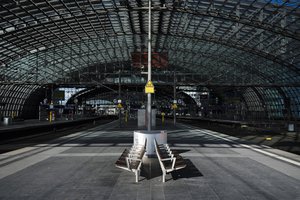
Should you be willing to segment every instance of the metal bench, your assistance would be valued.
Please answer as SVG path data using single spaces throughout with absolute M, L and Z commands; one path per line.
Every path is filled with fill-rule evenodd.
M 162 173 L 162 181 L 165 182 L 165 178 L 167 173 L 177 170 L 182 169 L 186 167 L 186 165 L 183 159 L 179 154 L 175 154 L 172 152 L 167 144 L 159 145 L 156 140 L 154 140 L 155 150 L 161 167 Z
M 129 171 L 134 172 L 136 177 L 136 182 L 138 182 L 142 163 L 142 159 L 145 153 L 146 149 L 146 141 L 145 139 L 145 144 L 141 145 L 134 145 L 129 149 L 125 149 L 117 161 L 116 160 L 115 166 L 122 169 Z

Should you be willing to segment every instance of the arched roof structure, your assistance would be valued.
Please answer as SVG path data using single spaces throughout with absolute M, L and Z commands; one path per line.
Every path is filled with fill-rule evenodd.
M 159 52 L 166 51 L 169 55 L 169 63 L 178 70 L 204 74 L 202 82 L 209 81 L 223 84 L 225 77 L 235 77 L 241 81 L 251 83 L 296 83 L 299 78 L 299 55 L 300 39 L 299 2 L 293 1 L 254 0 L 250 1 L 206 1 L 152 0 L 153 12 L 152 23 L 153 37 L 152 44 L 155 51 Z M 46 83 L 67 80 L 72 71 L 79 71 L 95 64 L 112 65 L 123 63 L 127 66 L 131 59 L 131 52 L 138 51 L 144 51 L 147 44 L 147 33 L 148 1 L 136 0 L 118 0 L 114 1 L 94 0 L 80 0 L 76 1 L 60 0 L 45 1 L 39 0 L 12 0 L 1 3 L 0 12 L 1 19 L 0 28 L 1 44 L 0 48 L 1 72 L 1 81 L 13 81 Z
M 277 87 L 276 92 L 282 91 L 286 98 L 297 98 L 300 82 L 300 2 L 296 0 L 285 1 L 279 0 L 172 0 L 152 0 L 152 44 L 154 52 L 167 52 L 168 56 L 169 69 L 164 70 L 176 71 L 177 75 L 187 74 L 188 81 L 196 85 L 246 86 L 261 87 Z M 131 61 L 131 52 L 146 52 L 147 47 L 148 13 L 148 0 L 20 0 L 3 0 L 0 5 L 0 82 L 7 84 L 34 84 L 39 85 L 56 83 L 61 84 L 89 82 L 94 83 L 101 83 L 121 69 L 123 73 L 135 74 Z

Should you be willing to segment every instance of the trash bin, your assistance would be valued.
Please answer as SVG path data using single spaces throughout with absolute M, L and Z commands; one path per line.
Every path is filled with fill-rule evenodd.
M 12 120 L 11 117 L 3 117 L 3 123 L 4 125 L 8 125 L 11 124 Z

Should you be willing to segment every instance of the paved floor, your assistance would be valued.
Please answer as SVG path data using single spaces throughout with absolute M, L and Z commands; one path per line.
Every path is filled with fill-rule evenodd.
M 206 121 L 201 121 L 178 119 L 183 123 L 187 123 L 194 126 L 212 130 L 219 132 L 220 131 L 228 135 L 234 136 L 239 138 L 245 142 L 255 143 L 256 144 L 270 146 L 274 148 L 300 155 L 300 132 L 288 132 L 287 128 L 273 129 L 273 125 L 271 125 L 272 128 L 269 127 L 261 128 L 250 126 L 246 127 L 227 125 L 215 123 L 209 123 Z M 283 123 L 280 120 L 279 123 Z M 280 126 L 283 127 L 283 125 Z M 220 120 L 223 121 L 225 120 Z M 240 122 L 235 122 L 238 123 Z
M 138 199 L 142 200 L 159 199 L 166 200 L 216 199 L 241 200 L 246 199 L 271 200 L 275 199 L 286 200 L 300 200 L 300 160 L 298 155 L 282 152 L 268 147 L 238 143 L 236 138 L 228 136 L 215 132 L 192 127 L 182 124 L 178 124 L 177 129 L 167 126 L 163 127 L 168 130 L 168 142 L 170 146 L 184 157 L 187 164 L 187 168 L 176 173 L 168 174 L 166 183 L 162 183 L 160 173 L 157 173 L 157 166 L 153 166 L 154 172 L 150 175 L 143 172 L 139 183 L 135 183 L 134 174 L 114 167 L 114 163 L 125 148 L 132 146 L 133 136 L 133 126 L 118 128 L 118 122 L 112 122 L 86 131 L 82 131 L 44 143 L 26 147 L 0 155 L 0 199 L 109 199 L 113 200 L 118 199 L 127 200 Z

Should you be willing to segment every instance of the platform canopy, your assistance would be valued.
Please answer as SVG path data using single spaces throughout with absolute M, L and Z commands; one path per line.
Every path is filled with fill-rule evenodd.
M 156 72 L 161 74 L 171 71 L 194 75 L 188 77 L 188 81 L 196 84 L 261 85 L 269 84 L 284 85 L 299 85 L 300 75 L 300 2 L 296 0 L 285 1 L 281 0 L 202 0 L 152 0 L 153 10 L 152 20 L 153 52 L 168 53 L 168 68 Z M 133 52 L 147 52 L 147 34 L 148 0 L 46 0 L 2 0 L 0 6 L 0 82 L 5 83 L 33 83 L 44 84 L 51 83 L 92 82 L 99 82 L 120 70 L 124 73 L 134 74 L 138 72 L 132 66 L 132 60 L 131 56 Z

